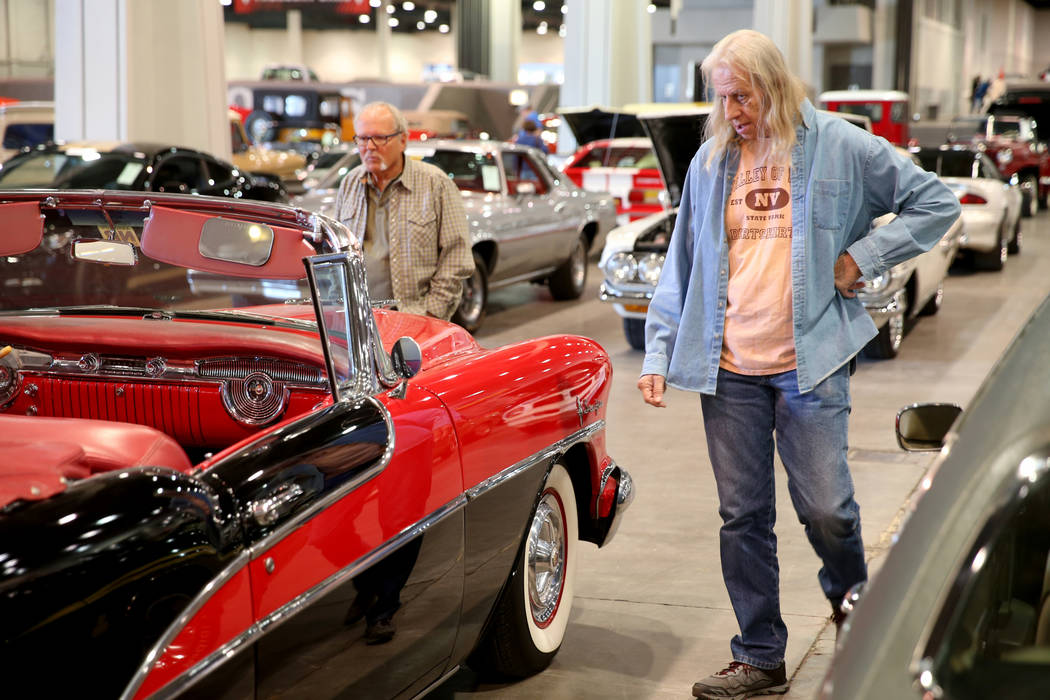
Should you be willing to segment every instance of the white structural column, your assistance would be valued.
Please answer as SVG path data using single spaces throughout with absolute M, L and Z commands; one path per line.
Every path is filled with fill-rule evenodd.
M 873 66 L 872 89 L 898 89 L 896 82 L 897 26 L 897 18 L 898 4 L 897 0 L 876 0 L 873 16 Z
M 489 0 L 488 43 L 489 41 L 489 76 L 492 81 L 517 84 L 522 35 L 521 31 L 510 31 L 523 25 L 520 0 Z M 552 31 L 558 31 L 555 26 Z
M 294 10 L 288 10 L 286 14 L 287 40 L 287 55 L 291 63 L 305 64 L 303 53 L 302 18 L 301 10 Z
M 193 147 L 228 158 L 231 147 L 227 111 L 222 5 L 212 0 L 55 0 L 55 67 L 56 139 L 73 140 L 153 141 Z
M 770 37 L 783 53 L 789 68 L 809 87 L 821 82 L 814 79 L 813 66 L 813 0 L 754 0 L 753 10 L 754 14 L 753 25 L 754 29 Z
M 384 0 L 375 12 L 375 28 L 378 50 L 378 62 L 379 78 L 390 79 L 390 50 L 392 30 L 389 23 L 390 15 L 387 10 L 388 0 Z
M 565 78 L 560 94 L 560 105 L 568 107 L 593 105 L 620 107 L 626 104 L 651 101 L 652 67 L 651 17 L 647 11 L 648 0 L 566 0 L 564 54 Z M 576 146 L 568 128 L 563 127 L 559 135 L 559 152 L 571 152 Z

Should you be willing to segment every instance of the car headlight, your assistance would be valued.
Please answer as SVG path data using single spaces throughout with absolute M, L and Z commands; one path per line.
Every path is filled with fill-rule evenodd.
M 632 254 L 624 252 L 620 252 L 613 255 L 605 264 L 605 272 L 607 277 L 614 283 L 628 283 L 634 280 L 637 272 L 637 262 Z
M 877 276 L 870 280 L 865 280 L 864 285 L 864 291 L 877 292 L 889 286 L 892 279 L 892 274 L 888 271 Z
M 665 259 L 665 255 L 651 252 L 644 255 L 637 261 L 637 276 L 641 281 L 653 286 L 657 284 L 662 270 L 662 266 Z
M 1007 148 L 999 150 L 996 156 L 998 163 L 1002 165 L 1009 164 L 1013 159 L 1013 151 Z

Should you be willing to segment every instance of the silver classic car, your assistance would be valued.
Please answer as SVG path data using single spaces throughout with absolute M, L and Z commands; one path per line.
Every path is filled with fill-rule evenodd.
M 471 234 L 476 270 L 465 286 L 463 299 L 452 320 L 473 332 L 478 330 L 485 316 L 489 290 L 528 280 L 547 284 L 553 297 L 558 300 L 579 298 L 586 283 L 588 252 L 603 247 L 607 234 L 615 226 L 615 199 L 610 195 L 583 191 L 549 165 L 538 149 L 503 142 L 431 140 L 409 143 L 405 156 L 432 163 L 447 172 L 462 193 Z M 333 216 L 336 197 L 341 180 L 356 164 L 356 153 L 348 153 L 345 161 L 332 166 L 325 180 L 294 201 L 297 206 Z
M 643 350 L 645 343 L 644 327 L 647 309 L 661 272 L 675 220 L 688 166 L 699 144 L 705 121 L 711 110 L 709 105 L 694 108 L 641 115 L 639 119 L 653 142 L 673 208 L 617 228 L 610 232 L 599 263 L 605 277 L 599 291 L 601 300 L 611 303 L 622 318 L 625 336 L 633 349 Z M 943 296 L 942 282 L 957 251 L 962 233 L 961 223 L 957 220 L 936 247 L 917 257 L 901 263 L 874 279 L 865 281 L 865 287 L 857 292 L 880 332 L 864 350 L 867 355 L 877 358 L 893 358 L 901 346 L 907 320 L 916 316 L 937 313 Z M 863 128 L 871 124 L 865 117 L 836 113 Z M 903 157 L 912 157 L 902 150 Z
M 1046 363 L 1046 348 L 1050 341 L 1050 300 L 1044 300 L 998 363 L 961 417 L 957 406 L 929 404 L 907 407 L 898 415 L 898 442 L 907 450 L 941 450 L 919 488 L 904 524 L 880 569 L 859 595 L 838 639 L 836 655 L 820 691 L 822 700 L 927 700 L 974 700 L 987 698 L 1044 699 L 1050 691 L 1050 397 L 1050 363 Z

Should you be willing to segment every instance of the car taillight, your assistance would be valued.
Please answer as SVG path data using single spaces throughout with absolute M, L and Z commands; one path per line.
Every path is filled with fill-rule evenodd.
M 969 204 L 973 204 L 980 205 L 987 204 L 987 200 L 981 196 L 971 193 L 965 193 L 959 197 L 959 202 L 964 205 Z
M 645 202 L 645 191 L 640 189 L 631 189 L 628 194 L 628 201 L 635 204 Z

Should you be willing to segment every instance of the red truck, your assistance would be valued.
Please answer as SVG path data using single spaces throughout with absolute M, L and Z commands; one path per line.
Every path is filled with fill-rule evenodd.
M 990 114 L 965 117 L 959 117 L 953 120 L 947 137 L 949 142 L 972 142 L 979 145 L 992 157 L 1005 179 L 1016 177 L 1023 194 L 1022 212 L 1024 216 L 1033 216 L 1040 207 L 1046 208 L 1048 192 L 1050 188 L 1050 152 L 1045 141 L 1040 140 L 1034 119 L 1027 116 L 1004 114 Z

